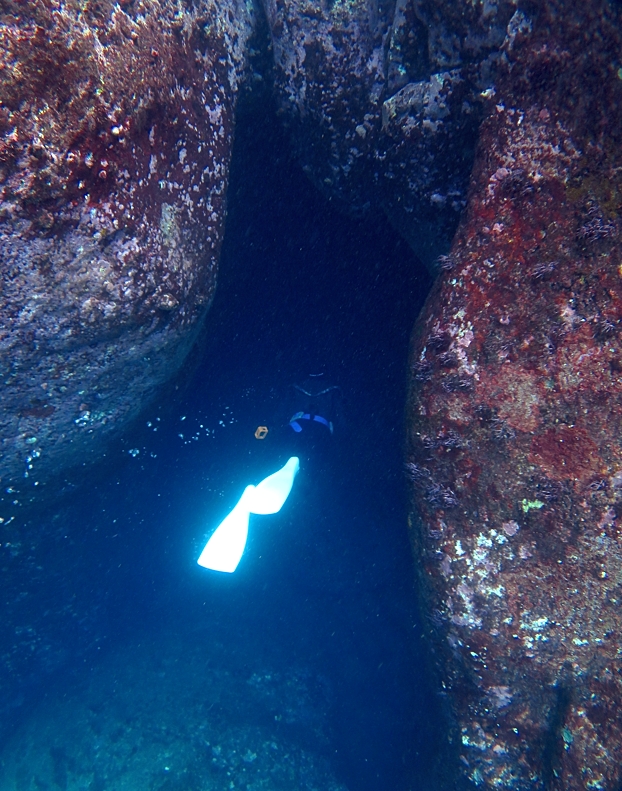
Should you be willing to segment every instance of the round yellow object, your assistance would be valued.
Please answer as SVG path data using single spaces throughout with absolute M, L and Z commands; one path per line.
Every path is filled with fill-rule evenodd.
M 265 426 L 259 426 L 256 430 L 254 435 L 256 439 L 260 439 L 262 440 L 267 436 L 268 432 L 268 428 Z

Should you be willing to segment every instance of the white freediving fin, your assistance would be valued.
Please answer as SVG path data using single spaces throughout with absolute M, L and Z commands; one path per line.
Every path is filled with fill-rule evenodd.
M 285 465 L 280 470 L 262 480 L 254 489 L 249 498 L 250 506 L 250 512 L 256 514 L 272 514 L 280 511 L 292 488 L 294 480 L 299 470 L 299 457 L 291 457 Z
M 229 572 L 235 571 L 244 551 L 247 539 L 249 515 L 247 496 L 255 487 L 251 485 L 247 487 L 235 507 L 220 524 L 211 536 L 198 559 L 197 563 L 202 566 L 216 571 Z
M 250 485 L 246 487 L 240 499 L 234 508 L 220 524 L 211 536 L 197 561 L 199 565 L 212 570 L 232 573 L 236 569 L 243 554 L 247 539 L 249 517 L 250 513 L 259 514 L 270 514 L 279 512 L 292 488 L 295 477 L 299 470 L 299 459 L 293 456 L 280 470 L 264 479 L 256 486 Z

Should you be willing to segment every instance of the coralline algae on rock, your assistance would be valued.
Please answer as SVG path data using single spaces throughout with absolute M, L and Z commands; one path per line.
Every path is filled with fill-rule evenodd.
M 443 275 L 419 322 L 411 353 L 412 384 L 409 405 L 409 468 L 415 504 L 410 520 L 422 594 L 433 619 L 443 681 L 457 716 L 455 740 L 464 772 L 476 784 L 489 789 L 618 790 L 622 777 L 622 657 L 621 653 L 622 505 L 619 481 L 622 464 L 622 259 L 620 255 L 622 84 L 616 65 L 622 46 L 619 12 L 606 2 L 587 4 L 538 2 L 508 49 L 509 72 L 499 84 L 494 106 L 482 128 L 467 214 L 451 250 L 452 269 Z
M 213 296 L 222 232 L 235 100 L 245 61 L 245 44 L 253 22 L 245 3 L 104 2 L 93 4 L 41 2 L 4 2 L 0 22 L 0 232 L 2 400 L 0 404 L 1 478 L 3 488 L 25 476 L 38 479 L 101 450 L 101 442 L 139 412 L 156 387 L 180 366 Z

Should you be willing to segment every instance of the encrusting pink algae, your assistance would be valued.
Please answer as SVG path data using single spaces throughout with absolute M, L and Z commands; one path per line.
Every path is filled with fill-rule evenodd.
M 498 83 L 480 134 L 466 215 L 453 243 L 448 264 L 416 328 L 411 355 L 412 384 L 408 408 L 408 468 L 414 494 L 410 525 L 426 610 L 435 613 L 433 633 L 444 686 L 456 712 L 454 743 L 465 775 L 478 786 L 493 789 L 616 790 L 622 780 L 622 659 L 620 646 L 622 586 L 622 402 L 622 266 L 619 213 L 622 202 L 620 29 L 607 2 L 585 5 L 545 2 L 534 5 L 507 51 L 507 75 Z

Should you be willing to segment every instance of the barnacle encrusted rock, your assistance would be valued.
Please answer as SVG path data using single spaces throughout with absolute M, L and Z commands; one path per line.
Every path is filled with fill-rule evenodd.
M 617 790 L 622 780 L 622 653 L 622 443 L 622 257 L 620 251 L 622 195 L 622 29 L 619 6 L 603 3 L 542 2 L 532 5 L 508 51 L 508 72 L 497 88 L 495 104 L 482 127 L 466 217 L 455 240 L 445 271 L 419 322 L 412 347 L 408 469 L 414 490 L 411 526 L 422 594 L 432 618 L 443 680 L 456 712 L 455 742 L 465 774 L 481 788 L 560 791 Z
M 301 163 L 311 179 L 329 198 L 351 211 L 382 210 L 428 265 L 448 247 L 464 205 L 478 127 L 501 57 L 501 45 L 514 35 L 516 3 L 512 0 L 489 3 L 457 3 L 453 0 L 398 0 L 394 3 L 372 3 L 362 0 L 317 3 L 306 0 L 263 0 L 272 34 L 276 69 L 276 85 L 283 115 L 290 125 Z
M 26 4 L 10 0 L 2 4 L 0 21 L 0 341 L 2 397 L 0 403 L 1 479 L 3 489 L 19 480 L 21 490 L 56 470 L 100 452 L 102 440 L 138 413 L 157 386 L 179 367 L 213 296 L 222 232 L 235 99 L 244 67 L 246 42 L 252 26 L 251 12 L 244 2 L 134 2 L 60 3 L 44 0 Z

